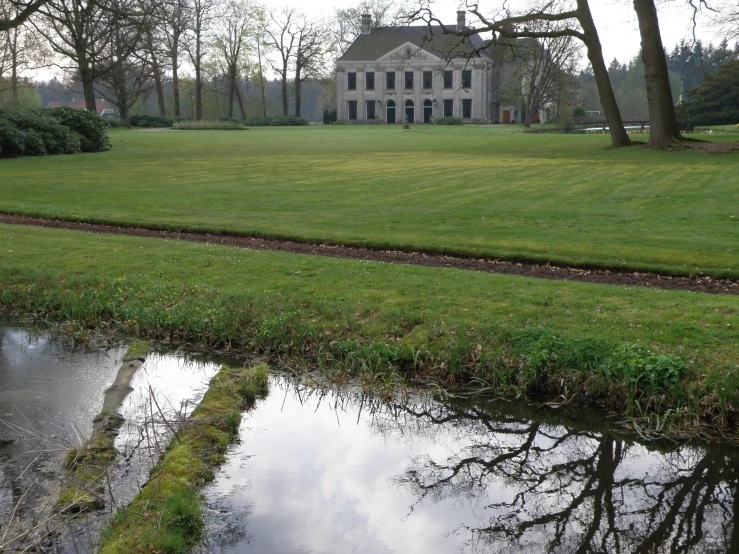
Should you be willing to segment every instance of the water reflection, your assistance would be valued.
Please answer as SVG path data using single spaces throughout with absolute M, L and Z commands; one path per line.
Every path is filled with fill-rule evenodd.
M 529 412 L 500 412 L 498 407 L 440 403 L 426 399 L 382 404 L 358 393 L 333 393 L 297 385 L 281 377 L 273 379 L 271 396 L 243 423 L 242 440 L 208 493 L 213 509 L 230 511 L 231 520 L 215 519 L 207 551 L 234 552 L 610 552 L 732 552 L 739 549 L 735 531 L 734 499 L 738 492 L 738 457 L 736 449 L 690 446 L 664 453 L 576 424 L 555 424 Z M 241 536 L 229 534 L 235 528 Z

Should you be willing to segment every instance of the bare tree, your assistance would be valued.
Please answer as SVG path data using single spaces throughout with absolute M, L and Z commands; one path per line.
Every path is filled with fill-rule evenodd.
M 245 112 L 237 84 L 250 54 L 251 41 L 247 39 L 253 31 L 254 19 L 254 5 L 247 0 L 230 0 L 221 7 L 214 21 L 214 46 L 227 79 L 228 95 L 228 117 L 233 117 L 234 99 L 238 100 L 242 118 L 245 119 Z
M 295 116 L 301 116 L 301 105 L 302 101 L 301 86 L 305 78 L 317 76 L 325 66 L 326 56 L 329 42 L 326 30 L 322 24 L 304 19 L 297 26 L 297 45 L 295 53 L 295 70 L 294 74 L 295 100 Z
M 566 92 L 573 88 L 575 68 L 576 62 L 579 56 L 579 43 L 569 36 L 552 38 L 548 37 L 537 39 L 523 39 L 517 51 L 517 62 L 521 78 L 525 109 L 524 125 L 529 128 L 536 113 L 540 112 L 546 107 L 553 104 L 560 104 L 566 101 Z
M 164 40 L 164 47 L 166 48 L 172 73 L 173 107 L 174 117 L 181 116 L 180 89 L 179 84 L 180 52 L 183 37 L 191 23 L 193 15 L 192 6 L 185 0 L 169 0 L 162 5 L 160 12 L 159 24 Z
M 268 20 L 266 9 L 261 5 L 256 5 L 254 11 L 254 26 L 252 38 L 253 42 L 253 48 L 256 53 L 256 59 L 257 63 L 253 73 L 260 86 L 262 105 L 262 114 L 265 119 L 267 117 L 266 96 L 264 75 L 265 63 L 265 48 L 269 48 L 267 41 L 269 36 L 267 32 Z
M 48 0 L 34 0 L 28 3 L 11 1 L 10 4 L 14 8 L 7 13 L 0 14 L 0 31 L 6 31 L 17 27 L 23 24 L 42 7 L 46 4 Z
M 372 29 L 401 24 L 399 23 L 405 19 L 408 8 L 408 1 L 397 2 L 393 0 L 362 0 L 358 5 L 348 8 L 337 8 L 328 29 L 335 47 L 339 54 L 343 54 L 361 32 L 361 15 L 366 14 L 372 15 Z
M 94 81 L 101 71 L 103 61 L 109 51 L 110 31 L 113 15 L 105 9 L 99 0 L 50 0 L 40 11 L 47 17 L 35 25 L 36 30 L 47 39 L 49 46 L 58 54 L 71 61 L 72 65 L 60 65 L 61 68 L 73 71 L 82 83 L 86 109 L 92 111 L 96 111 Z
M 110 38 L 108 42 L 108 49 L 99 78 L 100 85 L 97 89 L 100 95 L 115 105 L 119 112 L 121 121 L 128 125 L 130 114 L 130 108 L 150 92 L 152 84 L 152 68 L 145 49 L 140 48 L 141 43 L 147 39 L 150 31 L 151 14 L 142 12 L 133 5 L 133 0 L 113 0 L 111 5 L 116 13 L 133 15 L 129 17 L 114 17 L 109 26 Z
M 287 116 L 289 112 L 288 103 L 288 76 L 296 51 L 298 39 L 298 23 L 301 17 L 296 8 L 286 6 L 277 11 L 270 14 L 270 23 L 266 30 L 269 46 L 274 49 L 279 57 L 278 61 L 272 64 L 272 69 L 278 73 L 281 79 L 282 107 L 283 116 Z
M 19 99 L 19 73 L 45 66 L 48 62 L 50 53 L 45 40 L 34 29 L 30 22 L 0 32 L 0 78 L 9 73 L 10 103 L 17 106 Z M 0 17 L 12 19 L 18 10 L 18 6 L 6 0 L 0 0 Z
M 216 5 L 216 0 L 193 0 L 191 5 L 192 13 L 189 42 L 187 48 L 190 60 L 194 67 L 195 77 L 195 120 L 202 120 L 203 110 L 203 63 L 206 52 L 206 36 Z

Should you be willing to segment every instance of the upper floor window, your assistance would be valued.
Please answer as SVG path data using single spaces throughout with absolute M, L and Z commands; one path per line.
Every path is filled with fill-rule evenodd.
M 410 71 L 411 72 L 405 72 L 405 89 L 409 90 L 414 88 L 414 72 Z
M 386 72 L 386 89 L 390 90 L 394 90 L 395 88 L 395 72 Z
M 471 88 L 472 84 L 472 71 L 470 70 L 463 70 L 462 73 L 462 88 L 467 89 Z
M 374 90 L 375 88 L 375 73 L 373 72 L 369 72 L 365 73 L 365 86 L 366 90 Z
M 347 74 L 347 89 L 350 90 L 356 90 L 356 84 L 357 82 L 356 77 L 356 73 L 352 72 L 348 73 Z
M 430 71 L 424 71 L 423 74 L 423 89 L 431 89 L 432 87 L 432 72 Z
M 443 76 L 443 85 L 445 89 L 449 89 L 453 88 L 453 71 L 451 70 L 445 70 Z

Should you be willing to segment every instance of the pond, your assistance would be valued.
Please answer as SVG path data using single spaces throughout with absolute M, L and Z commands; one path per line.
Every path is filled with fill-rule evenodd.
M 275 553 L 626 552 L 739 552 L 739 525 L 735 525 L 735 501 L 739 496 L 739 451 L 726 446 L 641 444 L 589 414 L 573 414 L 531 407 L 523 403 L 442 401 L 420 394 L 382 401 L 348 385 L 337 390 L 273 371 L 269 395 L 242 419 L 239 443 L 233 445 L 214 482 L 205 488 L 207 531 L 201 553 Z M 7 327 L 0 330 L 0 545 L 7 543 L 8 530 L 19 531 L 42 523 L 51 510 L 64 473 L 61 458 L 66 449 L 88 438 L 106 391 L 121 364 L 125 349 L 83 350 L 44 335 Z M 119 409 L 127 420 L 115 442 L 120 454 L 106 493 L 121 507 L 133 497 L 170 436 L 163 418 L 174 424 L 192 410 L 220 363 L 203 357 L 153 353 L 132 380 L 133 390 Z M 49 552 L 95 552 L 97 529 L 111 511 L 63 523 L 43 549 Z
M 299 384 L 287 377 L 274 375 L 269 396 L 242 423 L 240 444 L 234 446 L 215 482 L 206 489 L 210 511 L 210 531 L 203 551 L 229 553 L 313 553 L 336 552 L 377 553 L 524 552 L 735 552 L 739 547 L 734 525 L 734 500 L 739 493 L 739 453 L 732 448 L 689 446 L 663 452 L 618 437 L 582 422 L 567 423 L 508 403 L 442 403 L 425 397 L 384 404 L 355 391 L 339 393 Z

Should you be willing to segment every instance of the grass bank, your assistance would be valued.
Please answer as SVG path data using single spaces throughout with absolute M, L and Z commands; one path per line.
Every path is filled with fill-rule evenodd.
M 265 364 L 250 368 L 238 369 L 225 367 L 212 379 L 208 390 L 203 399 L 182 427 L 171 440 L 162 458 L 153 469 L 149 480 L 129 505 L 117 512 L 101 539 L 100 554 L 128 554 L 134 552 L 148 552 L 164 554 L 184 553 L 200 542 L 204 526 L 202 502 L 198 489 L 214 478 L 214 469 L 223 462 L 228 445 L 237 435 L 243 411 L 251 408 L 259 397 L 267 393 L 269 370 Z
M 511 397 L 544 393 L 572 402 L 595 403 L 663 429 L 666 421 L 672 431 L 735 433 L 739 390 L 739 297 L 566 282 L 556 282 L 451 269 L 406 266 L 237 249 L 220 246 L 0 224 L 0 305 L 5 315 L 65 323 L 80 338 L 97 329 L 129 335 L 228 350 L 262 351 L 296 364 L 317 367 L 335 379 L 352 374 L 372 382 L 390 384 L 409 377 L 450 386 L 464 386 Z
M 164 228 L 237 233 L 390 248 L 411 249 L 581 266 L 618 268 L 687 275 L 705 273 L 717 277 L 739 277 L 739 182 L 736 177 L 737 154 L 711 155 L 700 152 L 657 152 L 642 148 L 608 149 L 609 136 L 523 134 L 518 127 L 450 127 L 414 125 L 411 132 L 403 132 L 396 126 L 355 126 L 283 128 L 255 128 L 243 133 L 204 131 L 198 133 L 113 131 L 113 150 L 96 155 L 0 160 L 2 183 L 0 210 L 31 215 Z M 699 135 L 705 140 L 733 140 L 733 135 Z

